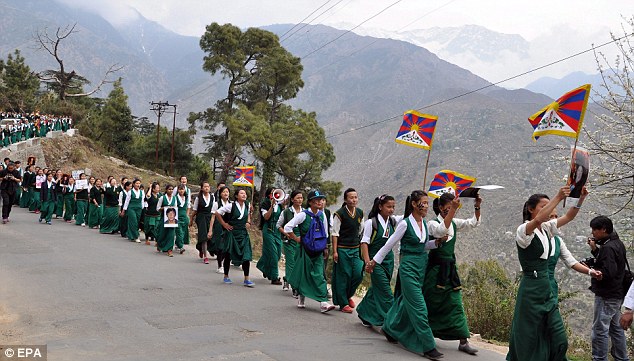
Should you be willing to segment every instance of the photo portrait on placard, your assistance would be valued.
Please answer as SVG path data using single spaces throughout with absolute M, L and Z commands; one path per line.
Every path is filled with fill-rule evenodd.
M 175 207 L 168 207 L 164 209 L 164 227 L 169 228 L 174 228 L 178 227 L 178 215 L 177 211 Z
M 589 171 L 589 155 L 588 150 L 578 147 L 573 151 L 571 166 L 568 183 L 571 189 L 570 198 L 579 198 L 583 187 L 587 182 Z

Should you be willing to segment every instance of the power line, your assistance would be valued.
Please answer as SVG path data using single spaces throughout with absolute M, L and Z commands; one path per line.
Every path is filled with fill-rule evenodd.
M 342 2 L 344 0 L 340 0 L 322 12 L 314 18 L 307 23 L 303 24 L 296 24 L 302 26 L 292 33 L 288 35 L 285 39 L 281 39 L 281 36 L 280 39 L 280 44 L 289 39 L 294 35 L 316 20 L 336 6 Z
M 360 48 L 322 67 L 316 71 L 306 76 L 309 77 L 315 75 L 319 73 L 323 70 L 329 67 L 338 63 L 343 60 L 360 52 L 364 50 L 378 42 L 379 41 L 384 39 L 381 38 L 376 38 L 375 40 Z M 399 32 L 422 19 L 423 18 L 449 5 L 458 0 L 452 0 L 426 13 L 419 17 L 402 27 L 396 30 L 396 32 Z
M 307 19 L 320 9 L 331 1 L 333 0 L 328 0 L 320 6 L 305 17 L 284 33 L 278 37 L 281 39 L 287 34 L 293 30 L 296 27 L 300 25 Z
M 301 57 L 302 60 L 307 58 L 313 54 L 324 48 L 330 44 L 336 41 L 359 27 L 369 21 L 376 17 L 395 5 L 401 2 L 403 0 L 398 0 L 393 3 L 389 5 L 374 15 L 370 17 L 354 27 L 346 31 L 337 37 L 327 42 L 321 46 L 305 55 Z
M 420 111 L 429 108 L 454 100 L 477 92 L 497 85 L 504 82 L 509 81 L 553 65 L 589 52 L 592 51 L 634 35 L 634 33 L 631 33 L 604 43 L 565 57 L 547 64 L 532 69 L 516 75 L 482 87 L 433 103 L 414 110 Z M 399 114 L 391 117 L 368 124 L 363 126 L 327 136 L 326 139 L 328 139 L 349 133 L 369 127 L 395 119 L 399 118 L 403 115 Z

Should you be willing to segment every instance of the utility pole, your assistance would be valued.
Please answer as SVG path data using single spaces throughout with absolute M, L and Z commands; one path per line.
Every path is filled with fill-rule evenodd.
M 162 115 L 165 111 L 168 105 L 170 104 L 167 102 L 160 102 L 162 101 L 156 102 L 153 101 L 149 103 L 152 105 L 152 108 L 150 109 L 156 113 L 158 118 L 157 125 L 157 138 L 155 148 L 155 168 L 158 169 L 158 150 L 160 138 L 160 120 Z
M 174 154 L 175 134 L 175 125 L 177 110 L 176 112 L 177 105 L 175 104 L 169 105 L 171 104 L 167 104 L 167 106 L 169 106 L 173 107 L 173 115 L 174 113 L 173 122 L 172 136 L 171 151 L 171 163 L 170 172 L 172 176 L 175 176 L 174 171 Z

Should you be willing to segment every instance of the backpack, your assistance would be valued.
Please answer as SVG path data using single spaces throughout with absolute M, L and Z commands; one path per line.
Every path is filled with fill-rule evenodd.
M 325 228 L 322 220 L 320 216 L 324 213 L 318 211 L 316 215 L 308 210 L 304 210 L 306 215 L 311 218 L 310 224 L 307 233 L 302 236 L 302 244 L 308 255 L 314 257 L 318 255 L 327 248 L 327 237 Z
M 377 232 L 378 226 L 378 221 L 377 217 L 373 217 L 371 218 L 372 222 L 372 234 L 370 238 L 370 242 L 375 237 Z M 391 215 L 388 219 L 389 225 L 390 226 L 394 229 L 395 229 L 397 223 L 395 217 Z

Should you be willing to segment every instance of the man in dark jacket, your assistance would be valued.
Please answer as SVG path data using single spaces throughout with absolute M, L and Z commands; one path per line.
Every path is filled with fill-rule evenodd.
M 2 198 L 2 223 L 5 224 L 9 221 L 9 217 L 11 209 L 15 200 L 16 191 L 19 186 L 19 184 L 22 179 L 20 173 L 15 168 L 14 162 L 8 162 L 5 169 L 0 170 L 0 195 Z
M 624 331 L 619 323 L 621 313 L 620 311 L 624 294 L 623 285 L 626 257 L 626 251 L 625 247 L 614 230 L 612 221 L 606 216 L 597 216 L 590 223 L 593 237 L 588 240 L 593 255 L 596 259 L 594 269 L 601 271 L 603 276 L 601 280 L 591 279 L 591 290 L 595 294 L 594 313 L 592 333 L 592 361 L 608 361 L 608 335 L 612 340 L 612 355 L 616 361 L 629 361 Z

